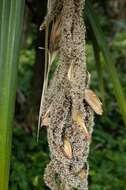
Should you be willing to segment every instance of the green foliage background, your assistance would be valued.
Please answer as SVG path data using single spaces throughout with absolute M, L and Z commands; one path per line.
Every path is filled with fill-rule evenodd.
M 33 112 L 32 102 L 29 103 L 28 100 L 32 93 L 32 85 L 31 81 L 34 73 L 34 66 L 36 55 L 35 47 L 37 31 L 37 27 L 34 26 L 31 20 L 30 27 L 30 32 L 28 32 L 25 42 L 25 47 L 23 47 L 20 53 L 20 58 L 18 66 L 18 88 L 25 98 L 25 102 L 23 108 L 22 107 L 18 110 L 19 105 L 16 106 L 15 121 L 13 132 L 13 142 L 12 149 L 11 168 L 9 190 L 42 190 L 49 189 L 44 185 L 43 178 L 44 169 L 49 161 L 49 154 L 48 145 L 46 137 L 46 129 L 41 129 L 39 142 L 38 144 L 36 139 L 37 125 L 37 119 L 32 119 L 38 115 Z M 126 181 L 125 183 L 126 175 L 126 129 L 124 126 L 120 110 L 113 94 L 113 87 L 107 71 L 104 67 L 105 62 L 102 54 L 100 52 L 100 59 L 103 70 L 102 76 L 104 87 L 104 114 L 102 117 L 96 116 L 94 130 L 89 159 L 90 164 L 89 185 L 89 190 L 126 190 Z M 111 53 L 115 61 L 115 65 L 117 69 L 119 78 L 124 90 L 124 94 L 126 94 L 126 74 L 125 76 L 126 68 L 126 56 L 125 52 L 126 48 L 126 34 L 123 27 L 119 25 L 115 31 L 111 31 L 112 20 L 106 16 L 99 4 L 96 9 L 100 24 L 105 35 L 105 38 L 109 45 Z M 87 65 L 92 77 L 91 84 L 91 88 L 95 90 L 98 95 L 102 98 L 101 92 L 99 89 L 99 80 L 96 67 L 95 60 L 89 28 L 87 28 L 87 35 L 86 39 L 87 43 Z M 117 21 L 113 25 L 114 27 Z M 54 63 L 54 68 L 56 63 Z

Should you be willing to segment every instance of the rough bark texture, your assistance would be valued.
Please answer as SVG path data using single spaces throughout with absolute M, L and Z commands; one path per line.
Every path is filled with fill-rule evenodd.
M 43 26 L 47 24 L 46 23 L 51 21 L 52 17 L 56 19 L 60 16 L 61 17 L 60 22 L 61 32 L 59 44 L 59 64 L 56 70 L 48 88 L 45 93 L 43 106 L 41 109 L 41 118 L 45 117 L 45 114 L 48 113 L 48 122 L 49 126 L 47 127 L 48 139 L 51 160 L 46 169 L 44 177 L 46 183 L 50 189 L 55 190 L 68 190 L 72 189 L 77 188 L 81 190 L 88 190 L 88 172 L 89 168 L 87 159 L 88 157 L 91 138 L 87 138 L 87 137 L 83 130 L 80 126 L 80 117 L 83 122 L 90 136 L 91 136 L 93 128 L 93 111 L 89 105 L 85 101 L 85 89 L 89 89 L 89 74 L 86 67 L 85 46 L 85 29 L 82 16 L 84 3 L 84 0 L 55 0 L 51 6 L 49 6 L 49 10 Z M 68 143 L 71 147 L 72 152 L 69 158 L 64 149 L 64 139 L 67 138 Z

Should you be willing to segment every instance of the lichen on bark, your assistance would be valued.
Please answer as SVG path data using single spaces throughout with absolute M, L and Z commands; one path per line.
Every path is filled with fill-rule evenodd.
M 42 123 L 48 124 L 47 130 L 48 140 L 50 151 L 50 155 L 51 161 L 47 166 L 45 170 L 44 178 L 45 182 L 50 189 L 55 190 L 68 190 L 76 188 L 82 190 L 88 190 L 88 173 L 89 169 L 88 160 L 89 149 L 93 127 L 94 112 L 92 108 L 85 99 L 85 90 L 89 88 L 90 79 L 90 75 L 87 70 L 86 64 L 85 47 L 85 26 L 83 20 L 84 0 L 55 0 L 49 7 L 48 13 L 42 26 L 42 28 L 52 21 L 51 16 L 53 14 L 53 20 L 55 24 L 60 17 L 60 33 L 58 43 L 58 50 L 59 64 L 49 85 L 44 95 L 44 101 L 42 107 L 40 108 L 41 118 Z M 86 98 L 88 93 L 86 92 Z

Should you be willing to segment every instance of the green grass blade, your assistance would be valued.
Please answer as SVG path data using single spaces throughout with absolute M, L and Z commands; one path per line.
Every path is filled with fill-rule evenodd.
M 8 188 L 9 172 L 10 163 L 11 145 L 12 127 L 12 123 L 14 112 L 15 97 L 16 87 L 17 63 L 17 59 L 19 50 L 19 45 L 21 33 L 22 20 L 24 12 L 24 5 L 25 1 L 23 0 L 0 0 L 0 190 L 7 190 Z
M 119 105 L 122 116 L 125 125 L 126 127 L 126 103 L 122 87 L 120 83 L 119 79 L 114 63 L 113 58 L 109 50 L 109 48 L 105 39 L 102 31 L 99 25 L 99 21 L 92 7 L 92 6 L 88 0 L 86 2 L 86 14 L 89 22 L 91 26 L 93 32 L 97 41 L 97 43 L 103 55 L 105 62 L 105 64 L 108 70 L 110 77 L 110 83 L 111 81 L 113 86 L 114 92 L 114 94 Z

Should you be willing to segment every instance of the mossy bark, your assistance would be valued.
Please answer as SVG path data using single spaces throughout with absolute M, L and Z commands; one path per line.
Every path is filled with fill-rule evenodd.
M 47 90 L 44 95 L 44 101 L 41 108 L 41 117 L 42 123 L 46 118 L 48 122 L 48 127 L 47 129 L 49 146 L 51 154 L 51 160 L 45 171 L 44 179 L 46 183 L 52 190 L 80 188 L 78 189 L 83 190 L 88 190 L 88 172 L 89 168 L 87 159 L 89 152 L 89 147 L 91 140 L 91 136 L 93 128 L 93 111 L 91 107 L 85 102 L 85 89 L 89 89 L 90 76 L 87 70 L 86 64 L 85 47 L 85 28 L 82 15 L 84 6 L 84 0 L 65 0 L 57 1 L 49 7 L 51 8 L 48 14 L 42 27 L 46 27 L 46 24 L 50 22 L 52 19 L 51 15 L 54 15 L 54 22 L 56 23 L 58 18 L 60 18 L 60 36 L 58 53 L 59 59 L 59 64 L 50 83 Z

